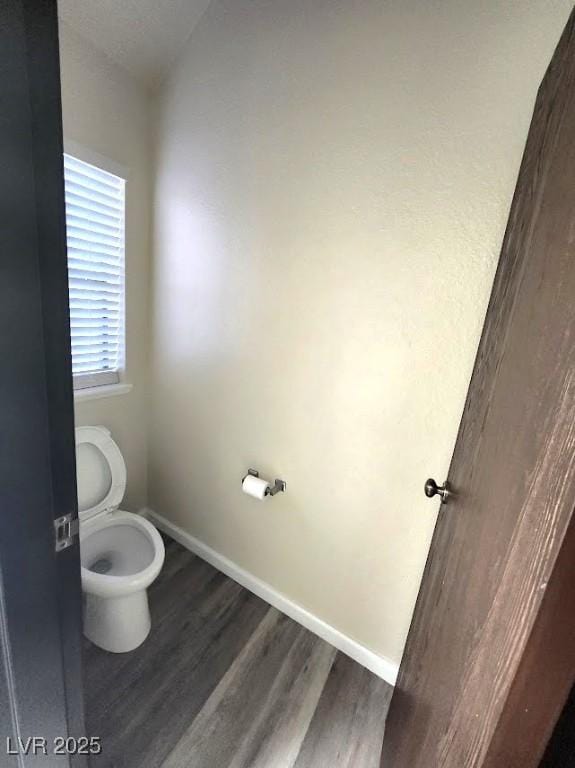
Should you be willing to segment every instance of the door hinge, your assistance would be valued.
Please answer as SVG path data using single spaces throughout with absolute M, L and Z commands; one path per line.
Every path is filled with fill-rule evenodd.
M 71 546 L 79 532 L 79 518 L 73 517 L 72 512 L 54 520 L 55 544 L 55 551 L 59 552 Z

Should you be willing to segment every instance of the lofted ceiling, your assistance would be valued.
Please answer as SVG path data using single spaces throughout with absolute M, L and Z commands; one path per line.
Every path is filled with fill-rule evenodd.
M 156 87 L 168 70 L 208 6 L 211 0 L 58 0 L 59 17 L 75 31 L 86 39 L 148 88 Z

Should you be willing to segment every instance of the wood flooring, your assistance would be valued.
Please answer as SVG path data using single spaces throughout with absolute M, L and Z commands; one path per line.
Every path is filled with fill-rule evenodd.
M 162 572 L 149 591 L 153 630 L 142 646 L 130 654 L 111 654 L 85 642 L 85 684 L 88 733 L 101 738 L 103 754 L 92 758 L 93 768 L 378 768 L 385 720 L 392 687 L 170 539 L 166 539 L 166 560 Z

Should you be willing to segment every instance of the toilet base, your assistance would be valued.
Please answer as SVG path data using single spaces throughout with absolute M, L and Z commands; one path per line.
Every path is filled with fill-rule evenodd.
M 132 651 L 144 642 L 150 631 L 151 623 L 148 603 L 147 590 L 143 589 L 124 596 L 114 597 L 102 597 L 84 592 L 84 635 L 94 644 L 107 651 L 115 653 L 122 653 Z

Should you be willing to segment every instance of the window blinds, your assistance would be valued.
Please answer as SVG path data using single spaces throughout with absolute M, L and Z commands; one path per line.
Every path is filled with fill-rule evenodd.
M 124 274 L 125 244 L 124 227 L 125 205 L 125 180 L 103 170 L 65 154 L 64 169 L 72 359 L 75 389 L 118 382 L 124 356 Z

